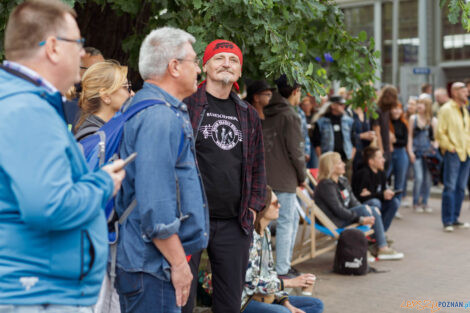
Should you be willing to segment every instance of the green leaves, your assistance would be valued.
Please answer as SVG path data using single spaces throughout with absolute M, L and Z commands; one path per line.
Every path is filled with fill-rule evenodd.
M 214 39 L 221 38 L 231 40 L 239 45 L 244 55 L 243 76 L 255 79 L 263 78 L 272 81 L 282 74 L 286 74 L 291 83 L 296 81 L 304 87 L 305 91 L 317 97 L 325 93 L 333 80 L 339 81 L 342 85 L 355 92 L 354 105 L 370 106 L 374 91 L 368 82 L 373 82 L 376 78 L 377 59 L 381 54 L 374 51 L 374 41 L 364 32 L 359 33 L 358 37 L 353 37 L 345 31 L 343 13 L 333 2 L 325 0 L 215 0 L 208 1 L 198 0 L 162 0 L 156 1 L 126 0 L 64 0 L 71 4 L 86 6 L 92 3 L 109 6 L 119 15 L 129 16 L 129 22 L 133 25 L 134 33 L 120 38 L 120 47 L 114 47 L 127 53 L 128 59 L 120 62 L 136 67 L 140 44 L 144 36 L 156 27 L 171 26 L 182 28 L 196 37 L 194 48 L 198 55 L 202 56 L 205 46 Z M 3 0 L 0 5 L 0 27 L 6 23 L 8 13 L 15 4 L 21 0 Z M 119 33 L 108 34 L 108 38 L 115 38 Z M 3 35 L 4 26 L 0 30 L 0 36 Z M 10 5 L 5 9 L 5 2 Z
M 359 41 L 364 42 L 367 40 L 367 33 L 365 31 L 361 31 L 360 33 L 359 31 L 358 37 Z
M 451 23 L 454 24 L 458 23 L 460 19 L 460 21 L 465 30 L 468 32 L 470 31 L 470 2 L 463 0 L 440 0 L 440 4 L 441 8 L 448 7 L 448 18 Z

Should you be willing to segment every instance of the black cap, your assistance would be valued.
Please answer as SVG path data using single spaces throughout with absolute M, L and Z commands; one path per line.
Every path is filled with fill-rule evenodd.
M 329 100 L 330 100 L 331 103 L 336 103 L 345 104 L 346 102 L 346 101 L 342 96 L 336 95 L 332 95 L 334 96 L 331 96 Z
M 276 89 L 272 87 L 264 80 L 255 80 L 250 83 L 247 87 L 247 97 L 246 97 L 248 101 L 251 101 L 254 95 L 264 91 L 269 90 L 273 91 Z

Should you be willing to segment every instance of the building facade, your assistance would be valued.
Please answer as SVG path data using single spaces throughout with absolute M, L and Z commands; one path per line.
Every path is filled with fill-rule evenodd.
M 377 50 L 381 50 L 381 57 L 379 63 L 382 69 L 379 73 L 380 81 L 377 85 L 392 84 L 400 88 L 401 98 L 405 103 L 410 96 L 417 96 L 420 92 L 420 86 L 424 83 L 431 83 L 434 88 L 441 87 L 447 87 L 449 83 L 470 78 L 470 36 L 460 23 L 454 25 L 449 22 L 447 16 L 447 9 L 441 9 L 437 0 L 335 0 L 344 13 L 345 26 L 353 35 L 357 35 L 360 31 L 364 31 L 375 40 Z

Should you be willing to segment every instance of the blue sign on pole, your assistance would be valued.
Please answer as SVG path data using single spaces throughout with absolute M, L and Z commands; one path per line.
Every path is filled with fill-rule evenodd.
M 430 75 L 431 71 L 432 70 L 428 67 L 417 67 L 413 68 L 413 74 L 418 75 Z

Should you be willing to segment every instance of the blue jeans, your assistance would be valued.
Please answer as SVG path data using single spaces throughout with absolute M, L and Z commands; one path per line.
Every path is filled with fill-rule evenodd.
M 279 217 L 276 224 L 276 272 L 280 275 L 285 275 L 289 271 L 291 264 L 292 253 L 299 221 L 299 215 L 296 210 L 296 193 L 275 192 L 281 206 L 279 210 Z
M 390 168 L 387 177 L 393 174 L 394 176 L 394 190 L 403 190 L 403 192 L 406 192 L 406 185 L 405 187 L 406 180 L 406 176 L 409 164 L 409 160 L 408 155 L 405 148 L 395 148 L 392 154 L 392 159 Z M 396 196 L 400 203 L 403 193 Z
M 426 206 L 430 195 L 430 191 L 432 182 L 430 172 L 426 164 L 426 161 L 421 157 L 417 157 L 413 164 L 414 174 L 413 199 L 413 205 L 419 205 L 420 203 Z
M 0 313 L 93 313 L 93 310 L 91 306 L 81 306 L 59 305 L 54 305 L 0 305 Z
M 367 205 L 376 207 L 380 210 L 384 229 L 385 233 L 389 228 L 398 209 L 400 205 L 400 201 L 396 198 L 398 197 L 394 197 L 390 200 L 384 200 L 382 203 L 379 199 L 375 198 L 370 199 L 364 202 L 363 204 L 367 204 Z
M 465 193 L 465 189 L 468 179 L 470 164 L 470 159 L 467 157 L 465 161 L 462 163 L 456 153 L 445 152 L 443 159 L 443 172 L 444 190 L 442 196 L 442 221 L 444 225 L 452 224 L 457 221 L 460 215 L 460 212 Z
M 118 267 L 116 271 L 117 276 L 115 285 L 120 298 L 121 313 L 146 313 L 150 312 L 181 313 L 181 308 L 177 307 L 174 287 L 171 282 L 162 280 L 143 272 L 127 272 Z
M 349 210 L 356 212 L 359 216 L 363 216 L 365 217 L 370 216 L 374 216 L 375 220 L 375 222 L 373 226 L 372 226 L 377 244 L 378 247 L 381 248 L 387 246 L 384 228 L 381 215 L 378 208 L 370 207 L 372 212 L 372 214 L 367 211 L 366 205 L 359 205 L 361 206 L 354 207 Z M 344 224 L 343 223 L 342 227 L 346 227 L 350 224 L 349 222 Z
M 307 313 L 323 313 L 323 303 L 320 299 L 304 296 L 289 296 L 289 302 L 294 306 L 302 310 Z M 251 300 L 246 307 L 243 313 L 290 313 L 289 309 L 282 305 L 278 304 L 269 304 L 252 300 Z

